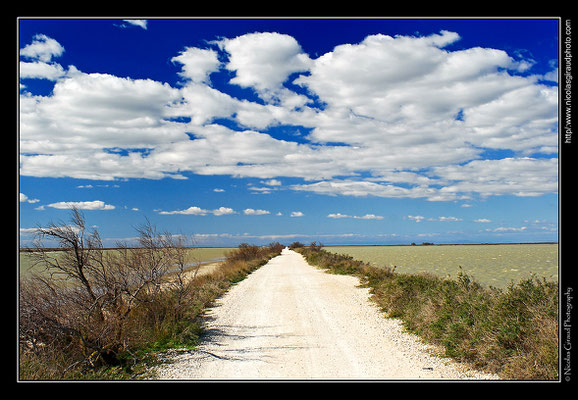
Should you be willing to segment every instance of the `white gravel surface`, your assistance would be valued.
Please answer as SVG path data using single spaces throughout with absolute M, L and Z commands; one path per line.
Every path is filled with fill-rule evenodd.
M 433 348 L 425 345 L 415 336 L 404 332 L 399 320 L 385 318 L 376 305 L 369 300 L 369 289 L 358 287 L 360 281 L 355 277 L 329 274 L 309 265 L 300 254 L 285 248 L 281 254 L 236 285 L 207 312 L 207 333 L 201 346 L 192 351 L 174 350 L 163 355 L 167 362 L 156 369 L 156 379 L 223 380 L 283 380 L 287 379 L 308 380 L 341 380 L 348 379 L 377 380 L 499 379 L 495 376 L 471 370 L 451 360 L 433 355 Z

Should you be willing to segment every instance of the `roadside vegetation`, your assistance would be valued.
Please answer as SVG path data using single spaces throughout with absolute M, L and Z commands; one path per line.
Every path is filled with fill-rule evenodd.
M 135 248 L 123 243 L 117 243 L 115 251 L 106 251 L 96 230 L 88 230 L 82 213 L 73 208 L 70 223 L 51 224 L 47 227 L 38 229 L 39 240 L 29 254 L 37 265 L 39 273 L 20 278 L 19 287 L 19 380 L 105 380 L 142 378 L 148 369 L 146 364 L 155 362 L 154 354 L 175 347 L 194 348 L 203 329 L 200 317 L 208 306 L 231 286 L 280 253 L 284 246 L 276 242 L 264 247 L 243 244 L 226 254 L 226 258 L 216 270 L 209 274 L 192 274 L 187 257 L 191 247 L 182 236 L 159 232 L 149 223 L 137 228 L 139 245 Z M 58 242 L 58 257 L 42 246 L 42 238 Z
M 558 283 L 532 277 L 510 285 L 503 289 L 482 286 L 471 277 L 460 272 L 456 279 L 442 278 L 429 274 L 404 274 L 395 272 L 395 268 L 373 266 L 348 256 L 333 253 L 323 250 L 321 245 L 314 242 L 309 247 L 295 241 L 290 247 L 303 255 L 309 263 L 337 274 L 346 274 L 358 276 L 364 286 L 370 288 L 373 299 L 389 317 L 402 320 L 407 330 L 420 336 L 428 342 L 441 346 L 447 356 L 465 362 L 477 368 L 498 374 L 502 379 L 515 380 L 558 380 Z

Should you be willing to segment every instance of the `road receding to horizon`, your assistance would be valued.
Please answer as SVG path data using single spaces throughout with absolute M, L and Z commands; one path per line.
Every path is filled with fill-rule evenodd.
M 375 380 L 500 379 L 496 376 L 476 371 L 454 361 L 434 355 L 434 348 L 424 344 L 415 336 L 404 331 L 400 321 L 387 318 L 369 298 L 369 289 L 358 287 L 360 281 L 356 277 L 329 274 L 308 264 L 301 255 L 286 248 L 281 254 L 234 286 L 207 312 L 206 331 L 201 345 L 195 350 L 172 350 L 164 356 L 168 362 L 156 368 L 157 379 L 216 380 L 281 380 L 285 379 L 308 380 Z

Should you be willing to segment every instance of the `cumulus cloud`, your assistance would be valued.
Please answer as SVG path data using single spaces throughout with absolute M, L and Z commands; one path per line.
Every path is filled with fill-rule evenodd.
M 340 219 L 341 218 L 351 218 L 351 216 L 346 214 L 336 213 L 332 213 L 327 215 L 328 218 Z
M 73 207 L 82 210 L 111 210 L 115 209 L 115 206 L 106 204 L 102 201 L 98 200 L 92 201 L 70 202 L 58 202 L 46 205 L 50 207 L 58 209 L 69 209 Z
M 40 201 L 39 199 L 31 199 L 26 195 L 22 193 L 19 193 L 19 202 L 34 203 L 36 203 Z
M 270 179 L 272 180 L 262 181 L 261 183 L 271 186 L 281 186 L 282 184 L 283 183 L 279 180 L 275 179 Z
M 216 216 L 228 215 L 237 213 L 231 208 L 225 207 L 222 206 L 216 209 L 212 210 L 203 209 L 196 206 L 192 206 L 184 210 L 166 211 L 160 211 L 159 214 L 164 215 L 173 215 L 177 214 L 182 215 L 197 215 L 204 216 L 208 214 L 212 214 Z
M 453 222 L 462 221 L 462 219 L 456 217 L 450 216 L 449 217 L 443 216 L 439 216 L 441 217 L 433 218 L 428 218 L 428 221 L 432 221 L 449 222 Z
M 497 195 L 536 196 L 557 191 L 557 104 L 557 90 L 536 76 L 523 76 L 518 73 L 532 68 L 532 60 L 515 59 L 504 50 L 476 47 L 450 51 L 445 47 L 460 40 L 459 33 L 445 31 L 427 36 L 402 36 L 372 35 L 355 44 L 342 44 L 312 60 L 295 39 L 287 34 L 260 32 L 221 39 L 202 48 L 186 47 L 170 60 L 181 68 L 178 88 L 152 80 L 83 72 L 51 62 L 65 50 L 55 40 L 39 34 L 21 50 L 21 56 L 28 60 L 21 65 L 21 77 L 38 77 L 56 81 L 51 94 L 39 97 L 26 92 L 20 96 L 20 174 L 30 176 L 111 180 L 119 178 L 186 179 L 188 173 L 260 178 L 267 187 L 250 187 L 252 191 L 267 193 L 277 187 L 282 177 L 301 178 L 304 182 L 291 185 L 288 189 L 328 195 L 422 198 L 432 201 L 452 201 Z M 234 74 L 229 83 L 254 90 L 260 101 L 236 98 L 211 86 L 210 76 L 225 70 Z M 268 129 L 284 125 L 308 131 L 297 140 L 277 139 Z M 487 151 L 508 151 L 509 158 L 484 159 Z M 229 210 L 220 210 L 215 215 L 226 215 Z M 292 90 L 296 84 L 303 89 L 299 92 Z
M 128 19 L 123 21 L 131 25 L 139 27 L 145 30 L 147 30 L 148 21 L 147 20 L 139 19 Z
M 331 213 L 326 217 L 335 219 L 346 218 L 360 219 L 367 220 L 380 220 L 384 218 L 382 216 L 378 216 L 374 214 L 368 214 L 361 216 L 354 216 L 345 214 L 337 213 Z
M 219 208 L 212 211 L 213 214 L 217 216 L 228 215 L 237 213 L 231 208 L 225 207 L 219 207 Z
M 166 172 L 152 168 L 143 155 L 156 147 L 187 136 L 179 125 L 165 119 L 168 104 L 177 99 L 178 91 L 165 84 L 149 80 L 135 80 L 103 74 L 78 74 L 67 79 L 59 80 L 55 85 L 51 96 L 46 97 L 23 94 L 20 99 L 20 128 L 21 174 L 35 176 L 68 176 L 78 178 L 111 180 L 117 177 L 140 177 L 157 179 L 167 176 Z
M 71 78 L 58 81 L 54 87 L 52 96 L 46 97 L 37 97 L 26 95 L 21 97 L 22 108 L 21 145 L 23 152 L 58 153 L 70 154 L 76 150 L 112 148 L 141 148 L 151 147 L 181 137 L 183 127 L 178 127 L 164 119 L 168 104 L 178 99 L 178 91 L 165 84 L 150 80 L 133 80 L 129 78 L 120 78 L 106 74 L 79 74 Z M 39 144 L 44 151 L 39 151 Z M 75 142 L 72 146 L 69 141 Z
M 38 34 L 33 37 L 33 42 L 20 50 L 20 57 L 30 61 L 20 61 L 19 66 L 19 74 L 21 79 L 46 79 L 50 81 L 55 81 L 67 74 L 64 68 L 59 64 L 52 61 L 53 58 L 60 57 L 65 51 L 64 47 L 56 40 L 42 34 Z M 73 66 L 69 67 L 70 74 L 74 74 L 77 69 Z
M 330 181 L 323 181 L 311 184 L 304 184 L 292 185 L 291 188 L 298 191 L 306 191 L 333 196 L 342 195 L 360 197 L 370 196 L 396 198 L 411 198 L 426 197 L 433 194 L 437 190 L 422 187 L 412 188 L 408 188 L 387 184 L 383 184 L 366 181 L 349 179 L 345 180 L 335 179 Z
M 226 68 L 237 73 L 230 82 L 239 86 L 253 88 L 262 98 L 271 99 L 273 95 L 277 97 L 289 95 L 286 91 L 282 89 L 282 85 L 291 73 L 307 71 L 311 62 L 308 55 L 302 52 L 300 45 L 293 37 L 283 34 L 267 32 L 246 34 L 232 39 L 223 39 L 217 44 L 230 55 Z
M 303 217 L 304 215 L 304 213 L 300 211 L 293 211 L 292 213 L 291 211 L 290 217 Z
M 506 158 L 498 160 L 475 160 L 463 165 L 455 165 L 433 168 L 433 174 L 437 175 L 448 184 L 439 191 L 447 194 L 454 193 L 478 193 L 483 196 L 510 194 L 523 197 L 536 196 L 557 191 L 558 158 L 544 159 L 523 158 Z
M 46 79 L 51 81 L 55 81 L 64 76 L 66 73 L 61 65 L 57 64 L 51 64 L 39 61 L 29 62 L 25 62 L 21 61 L 19 65 L 21 78 Z
M 407 218 L 408 218 L 415 221 L 416 222 L 420 222 L 426 218 L 422 216 L 416 216 L 408 215 Z
M 489 232 L 522 232 L 526 230 L 528 228 L 525 226 L 521 226 L 523 227 L 500 227 L 492 229 L 487 229 L 484 231 Z
M 37 60 L 47 63 L 51 61 L 53 57 L 60 57 L 64 51 L 64 48 L 58 41 L 43 34 L 36 34 L 33 38 L 33 42 L 27 45 L 20 50 L 20 55 L 26 58 Z
M 38 233 L 38 228 L 20 228 L 19 231 L 20 235 L 34 235 Z
M 295 81 L 315 92 L 328 104 L 321 117 L 309 138 L 319 143 L 340 142 L 356 145 L 382 144 L 395 149 L 400 147 L 412 149 L 421 154 L 432 154 L 433 146 L 448 149 L 450 154 L 457 155 L 466 150 L 475 150 L 470 144 L 486 147 L 519 150 L 541 150 L 550 152 L 556 139 L 556 89 L 538 85 L 531 79 L 510 75 L 503 69 L 517 70 L 518 64 L 503 50 L 475 48 L 449 52 L 439 48 L 456 40 L 458 36 L 449 32 L 422 38 L 375 35 L 368 37 L 358 45 L 342 45 L 315 60 L 310 75 L 300 77 Z M 468 153 L 466 157 L 473 158 L 474 154 Z M 511 137 L 514 130 L 517 136 Z
M 231 208 L 222 206 L 218 208 L 213 210 L 203 209 L 196 206 L 192 206 L 184 210 L 166 211 L 160 211 L 159 214 L 164 215 L 173 215 L 177 214 L 182 215 L 199 215 L 204 216 L 208 214 L 212 214 L 216 216 L 221 216 L 225 215 L 238 214 L 235 210 Z M 247 208 L 243 210 L 243 214 L 248 215 L 266 215 L 271 213 L 268 210 Z
M 248 208 L 243 211 L 243 213 L 246 215 L 265 215 L 270 214 L 270 212 L 266 210 L 258 209 L 254 209 Z
M 168 211 L 160 211 L 159 214 L 164 215 L 172 215 L 176 214 L 185 215 L 205 215 L 209 213 L 211 211 L 203 209 L 196 206 L 192 206 L 184 210 Z
M 217 71 L 221 63 L 218 59 L 215 51 L 207 49 L 201 49 L 192 47 L 186 49 L 170 60 L 174 63 L 178 63 L 182 65 L 182 70 L 179 74 L 185 79 L 189 79 L 193 82 L 202 83 L 207 83 L 210 73 Z

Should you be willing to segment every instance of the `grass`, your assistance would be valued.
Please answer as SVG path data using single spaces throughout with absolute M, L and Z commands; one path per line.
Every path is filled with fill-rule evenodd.
M 225 260 L 212 273 L 200 275 L 182 285 L 168 285 L 162 290 L 140 291 L 138 300 L 123 321 L 122 337 L 113 339 L 102 333 L 95 337 L 99 330 L 108 329 L 120 320 L 113 318 L 114 309 L 106 313 L 107 322 L 104 326 L 97 324 L 91 314 L 80 315 L 81 322 L 69 322 L 73 313 L 68 305 L 76 302 L 71 288 L 63 289 L 68 297 L 57 297 L 57 293 L 41 289 L 28 280 L 21 280 L 20 323 L 19 379 L 24 381 L 35 380 L 128 380 L 150 377 L 150 366 L 159 362 L 157 354 L 172 348 L 193 348 L 198 344 L 203 328 L 201 317 L 205 309 L 233 285 L 242 280 L 252 272 L 280 253 L 283 247 L 276 242 L 268 246 L 260 247 L 244 244 L 227 252 Z M 49 308 L 56 314 L 38 312 L 54 303 L 61 302 L 63 298 L 69 301 L 58 308 Z M 87 350 L 90 337 L 99 344 L 98 351 Z M 115 352 L 105 350 L 115 345 Z M 77 299 L 80 304 L 82 299 L 80 294 Z
M 357 275 L 363 284 L 371 289 L 372 298 L 390 318 L 400 318 L 407 330 L 418 335 L 427 341 L 442 346 L 446 356 L 468 363 L 474 367 L 498 374 L 502 379 L 515 380 L 558 380 L 558 290 L 557 283 L 534 277 L 522 280 L 503 289 L 483 286 L 461 271 L 456 279 L 443 278 L 426 273 L 414 274 L 398 273 L 387 267 L 376 267 L 348 256 L 328 252 L 315 245 L 295 249 L 304 255 L 310 264 L 329 269 L 330 273 Z

